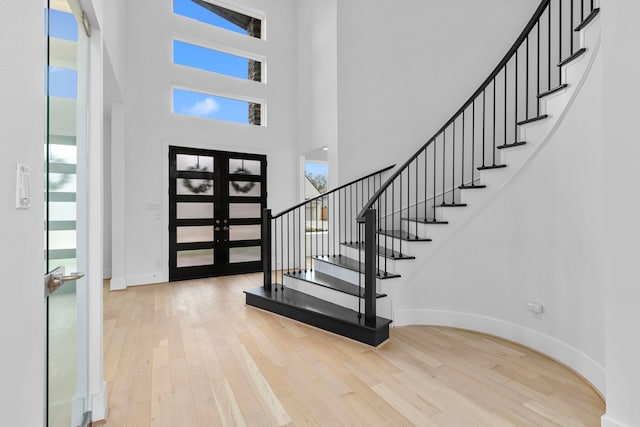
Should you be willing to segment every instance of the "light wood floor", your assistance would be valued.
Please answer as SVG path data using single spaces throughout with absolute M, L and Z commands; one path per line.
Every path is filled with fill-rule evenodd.
M 277 425 L 368 426 L 434 425 L 441 426 L 559 426 L 599 426 L 604 404 L 590 386 L 566 368 L 535 352 L 501 339 L 467 331 L 437 327 L 405 327 L 392 329 L 390 341 L 376 349 L 245 305 L 242 290 L 260 285 L 261 273 L 129 288 L 125 291 L 110 292 L 105 288 L 104 309 L 105 375 L 109 386 L 109 414 L 106 426 L 273 426 Z

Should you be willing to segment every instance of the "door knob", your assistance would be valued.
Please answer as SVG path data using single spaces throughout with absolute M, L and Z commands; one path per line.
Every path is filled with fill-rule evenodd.
M 214 231 L 220 231 L 220 227 L 214 227 Z
M 229 230 L 229 227 L 228 226 L 224 226 L 222 229 L 225 231 Z

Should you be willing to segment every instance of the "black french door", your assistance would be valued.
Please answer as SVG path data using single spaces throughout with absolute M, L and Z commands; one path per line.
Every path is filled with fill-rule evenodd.
M 169 281 L 262 271 L 261 250 L 261 212 L 266 206 L 266 156 L 253 154 L 218 151 L 169 146 Z

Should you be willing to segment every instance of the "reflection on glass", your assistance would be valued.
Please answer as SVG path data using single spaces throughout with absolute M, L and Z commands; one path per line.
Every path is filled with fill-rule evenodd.
M 188 195 L 211 196 L 214 194 L 213 187 L 213 180 L 202 179 L 198 179 L 176 178 L 176 195 Z
M 191 171 L 214 172 L 214 161 L 213 157 L 208 156 L 204 156 L 181 154 L 177 154 L 176 159 L 176 170 L 181 171 Z
M 48 385 L 49 404 L 48 413 L 49 427 L 67 427 L 71 425 L 71 415 L 70 404 L 73 400 L 76 391 L 77 363 L 77 332 L 76 286 L 75 282 L 67 282 L 48 298 L 48 332 L 49 362 Z
M 260 261 L 261 257 L 261 246 L 253 246 L 249 247 L 245 247 L 229 248 L 229 262 L 232 263 L 250 262 L 255 261 Z
M 261 193 L 261 183 L 257 182 L 243 181 L 231 181 L 229 184 L 229 195 L 237 197 L 260 197 Z
M 213 240 L 213 226 L 190 226 L 186 227 L 177 227 L 177 243 L 207 242 Z
M 71 221 L 76 220 L 77 215 L 76 208 L 76 202 L 49 202 L 49 221 Z
M 229 232 L 229 238 L 231 241 L 248 240 L 256 240 L 261 238 L 261 225 L 231 225 Z
M 229 203 L 229 218 L 261 218 L 261 203 Z
M 234 174 L 261 175 L 261 162 L 256 160 L 234 159 L 229 159 L 229 173 Z
M 208 219 L 213 218 L 214 214 L 214 203 L 186 203 L 177 203 L 177 207 L 176 216 L 177 219 Z
M 58 249 L 75 249 L 76 245 L 76 230 L 50 230 L 49 235 L 49 250 Z
M 52 192 L 70 192 L 75 193 L 77 189 L 77 180 L 75 174 L 63 173 L 49 173 L 49 190 Z
M 186 267 L 208 265 L 214 265 L 214 249 L 198 249 L 200 250 L 195 250 L 177 251 L 177 268 Z

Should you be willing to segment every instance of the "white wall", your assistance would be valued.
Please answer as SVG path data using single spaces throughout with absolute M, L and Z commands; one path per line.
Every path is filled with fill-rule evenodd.
M 572 367 L 604 394 L 605 388 L 604 274 L 605 240 L 603 195 L 605 191 L 602 157 L 603 130 L 602 111 L 603 94 L 602 55 L 598 54 L 586 80 L 556 131 L 530 162 L 525 164 L 500 193 L 433 256 L 408 278 L 408 282 L 394 300 L 394 311 L 401 313 L 402 318 L 479 330 L 508 338 L 538 350 Z M 543 315 L 535 316 L 527 310 L 529 300 L 544 305 Z
M 604 121 L 605 125 L 604 138 L 600 153 L 604 160 L 604 174 L 605 196 L 601 201 L 605 209 L 606 253 L 607 270 L 604 282 L 606 286 L 605 358 L 607 371 L 607 411 L 603 419 L 603 427 L 636 426 L 640 424 L 640 368 L 638 364 L 640 360 L 640 313 L 638 301 L 640 301 L 640 283 L 638 271 L 638 261 L 640 257 L 640 200 L 636 183 L 640 150 L 638 142 L 638 119 L 640 112 L 638 97 L 640 90 L 640 62 L 637 55 L 628 55 L 638 50 L 638 29 L 634 21 L 640 14 L 640 3 L 635 0 L 602 0 L 604 70 Z
M 297 10 L 297 62 L 298 84 L 297 102 L 300 113 L 298 124 L 298 141 L 301 154 L 307 153 L 327 147 L 329 188 L 337 187 L 340 182 L 338 170 L 338 104 L 337 81 L 338 77 L 337 52 L 337 0 L 318 1 L 314 0 L 298 0 L 296 4 Z
M 518 36 L 538 4 L 539 0 L 513 1 L 508 0 L 427 2 L 420 0 L 409 0 L 401 2 L 390 0 L 376 1 L 374 8 L 368 0 L 338 1 L 338 100 L 339 170 L 341 181 L 346 181 L 362 176 L 365 172 L 394 163 L 402 163 L 433 135 L 462 104 L 489 74 Z M 368 162 L 352 162 L 366 152 Z
M 0 300 L 0 340 L 2 347 L 0 363 L 0 425 L 13 426 L 43 426 L 45 353 L 43 266 L 43 214 L 44 210 L 42 192 L 44 179 L 43 152 L 45 130 L 44 125 L 44 84 L 46 57 L 44 30 L 44 1 L 6 2 L 0 15 L 0 50 L 2 57 L 0 64 L 0 91 L 3 95 L 3 112 L 0 116 L 0 229 L 0 266 L 3 272 L 2 293 Z M 31 167 L 33 195 L 31 209 L 19 210 L 15 208 L 16 162 L 23 163 Z
M 243 6 L 266 13 L 266 40 L 253 39 L 172 14 L 172 1 L 141 0 L 126 3 L 125 114 L 126 163 L 122 164 L 112 159 L 113 164 L 122 166 L 127 179 L 125 188 L 113 188 L 112 192 L 123 191 L 126 195 L 125 221 L 126 237 L 125 251 L 126 263 L 126 283 L 131 284 L 149 283 L 167 280 L 168 238 L 168 200 L 167 196 L 168 168 L 168 145 L 173 145 L 266 154 L 268 159 L 268 205 L 276 211 L 292 204 L 298 194 L 295 95 L 296 91 L 295 30 L 295 6 L 292 0 L 263 1 L 254 0 L 241 2 Z M 264 85 L 250 81 L 243 81 L 172 64 L 172 39 L 174 35 L 213 47 L 221 45 L 266 56 L 268 84 Z M 172 85 L 222 95 L 232 93 L 267 100 L 268 123 L 266 127 L 229 123 L 172 114 Z

